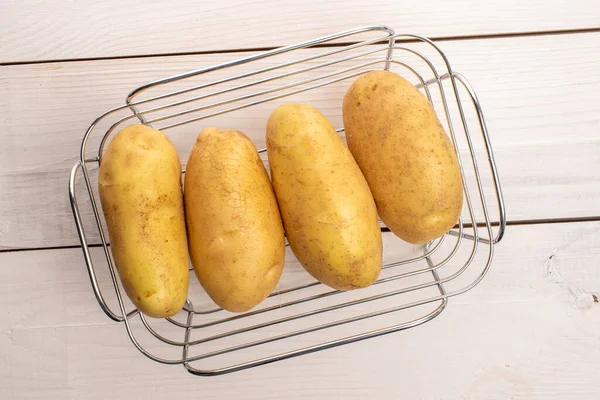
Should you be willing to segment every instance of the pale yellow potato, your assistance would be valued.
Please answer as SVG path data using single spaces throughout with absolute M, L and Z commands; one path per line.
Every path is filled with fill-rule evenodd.
M 375 204 L 366 181 L 351 154 L 329 121 L 314 107 L 303 104 L 286 104 L 275 109 L 268 120 L 266 137 L 268 154 L 273 184 L 283 219 L 287 237 L 292 249 L 302 265 L 316 279 L 333 288 L 347 290 L 369 286 L 376 280 L 381 270 L 382 258 L 382 239 Z
M 187 243 L 181 182 L 181 164 L 176 150 L 166 135 L 159 131 L 143 125 L 133 125 L 120 131 L 109 144 L 103 156 L 99 172 L 99 191 L 103 210 L 108 228 L 112 254 L 121 280 L 128 296 L 138 309 L 148 316 L 162 318 L 175 315 L 181 310 L 187 297 L 189 277 Z
M 277 285 L 283 269 L 285 250 L 283 226 L 272 186 L 263 164 L 252 141 L 242 132 L 231 130 L 221 130 L 211 127 L 203 130 L 198 137 L 187 164 L 184 185 L 184 195 L 190 254 L 196 275 L 206 291 L 216 304 L 229 311 L 240 312 L 249 310 L 265 299 Z
M 409 243 L 423 244 L 444 234 L 454 226 L 461 213 L 463 198 L 463 185 L 456 153 L 433 108 L 426 97 L 408 81 L 396 74 L 388 71 L 374 71 L 362 75 L 351 85 L 343 100 L 343 118 L 347 142 L 372 191 L 380 217 L 393 233 Z

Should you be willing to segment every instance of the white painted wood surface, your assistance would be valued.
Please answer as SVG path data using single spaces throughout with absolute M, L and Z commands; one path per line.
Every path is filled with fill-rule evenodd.
M 595 399 L 600 395 L 596 369 L 600 355 L 600 306 L 595 305 L 590 309 L 577 309 L 571 303 L 571 294 L 563 287 L 544 276 L 545 261 L 554 253 L 554 265 L 573 286 L 590 292 L 600 288 L 599 256 L 600 222 L 510 227 L 505 240 L 497 248 L 495 260 L 489 274 L 479 286 L 463 296 L 451 299 L 447 310 L 432 322 L 414 329 L 221 377 L 205 378 L 191 376 L 180 367 L 160 365 L 147 359 L 132 346 L 122 325 L 112 322 L 101 312 L 90 290 L 79 249 L 16 252 L 0 254 L 0 291 L 4 312 L 0 325 L 0 346 L 3 358 L 0 368 L 2 398 L 184 398 L 195 396 L 210 399 L 238 398 L 259 399 L 305 398 L 392 399 L 405 398 L 444 399 Z M 274 328 L 268 328 L 271 335 L 278 331 Z
M 513 0 L 486 2 L 475 0 L 396 1 L 380 0 L 373 2 L 351 0 L 340 3 L 336 1 L 260 1 L 232 0 L 225 3 L 218 0 L 131 1 L 107 0 L 100 2 L 91 0 L 65 1 L 24 0 L 0 2 L 0 14 L 11 23 L 0 24 L 0 62 L 7 62 L 183 53 L 191 52 L 272 47 L 293 43 L 361 26 L 387 24 L 398 32 L 415 33 L 433 37 L 456 37 L 490 34 L 600 28 L 600 13 L 595 0 L 535 0 L 524 2 Z
M 600 367 L 600 303 L 578 308 L 573 304 L 574 294 L 600 292 L 600 208 L 600 139 L 600 6 L 593 0 L 516 2 L 459 0 L 427 2 L 326 2 L 206 1 L 138 2 L 103 1 L 53 2 L 27 0 L 0 3 L 0 283 L 0 399 L 129 398 L 203 398 L 298 399 L 311 398 L 386 399 L 600 399 L 597 371 Z M 62 247 L 78 245 L 66 194 L 66 176 L 75 159 L 83 132 L 96 115 L 120 103 L 131 88 L 148 81 L 250 54 L 240 50 L 283 45 L 358 26 L 385 23 L 398 30 L 446 39 L 440 42 L 455 69 L 465 74 L 480 96 L 494 145 L 510 221 L 589 218 L 597 221 L 509 226 L 505 239 L 497 246 L 493 267 L 478 288 L 453 300 L 439 318 L 418 328 L 355 344 L 220 377 L 204 379 L 187 374 L 182 367 L 165 366 L 146 359 L 131 344 L 122 325 L 110 321 L 99 308 L 91 290 L 80 249 Z M 244 129 L 260 144 L 265 115 L 245 112 L 216 122 Z M 302 97 L 324 111 L 334 122 L 340 120 L 337 99 L 345 89 L 342 84 L 333 86 L 329 95 Z M 309 278 L 293 260 L 287 261 L 288 281 L 302 281 Z M 175 144 L 184 155 L 195 135 L 176 135 Z M 31 60 L 100 59 L 32 64 Z M 545 274 L 551 257 L 553 280 Z M 391 297 L 376 307 L 393 306 Z M 348 335 L 353 331 L 349 325 L 338 332 Z M 108 279 L 105 271 L 99 277 L 105 287 Z M 267 333 L 278 334 L 280 327 L 271 327 Z M 250 356 L 260 356 L 260 349 L 252 349 Z M 325 314 L 313 321 L 327 322 Z
M 442 42 L 442 46 L 456 70 L 465 74 L 479 94 L 492 139 L 506 197 L 508 216 L 511 221 L 563 217 L 582 217 L 599 214 L 600 184 L 597 168 L 600 163 L 600 138 L 597 133 L 600 105 L 600 33 L 561 35 Z M 68 172 L 77 159 L 81 138 L 91 122 L 104 111 L 122 104 L 126 94 L 139 85 L 166 76 L 237 58 L 248 53 L 23 65 L 4 67 L 0 83 L 0 101 L 5 103 L 0 109 L 0 201 L 0 248 L 30 248 L 78 244 L 66 191 Z M 263 106 L 212 119 L 205 123 L 242 129 L 252 137 L 260 148 L 264 145 L 264 124 L 275 102 Z M 295 97 L 315 105 L 341 127 L 340 102 L 349 83 L 341 82 L 326 90 Z M 190 130 L 171 136 L 185 160 L 202 125 L 194 125 Z M 210 75 L 193 82 L 206 82 L 217 77 L 231 76 L 232 71 Z M 556 199 L 560 199 L 561 209 L 558 215 Z M 239 71 L 249 71 L 247 65 Z

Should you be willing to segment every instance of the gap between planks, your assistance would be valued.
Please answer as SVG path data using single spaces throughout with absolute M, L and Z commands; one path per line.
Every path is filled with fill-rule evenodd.
M 531 225 L 552 224 L 576 223 L 595 222 L 600 221 L 600 215 L 596 216 L 579 217 L 563 218 L 555 218 L 537 219 L 519 220 L 507 221 L 507 226 L 518 226 Z M 0 249 L 0 254 L 5 253 L 54 250 L 72 249 L 81 248 L 81 245 L 64 245 L 62 246 L 52 246 L 28 248 L 10 248 Z M 89 248 L 102 247 L 102 244 L 98 243 L 87 244 Z M 463 224 L 464 228 L 471 228 L 472 224 L 471 223 Z M 387 227 L 383 227 L 381 232 L 390 232 Z M 477 227 L 484 227 L 486 223 L 477 223 Z M 491 222 L 491 226 L 498 226 L 499 222 Z
M 282 44 L 279 46 L 244 48 L 224 49 L 201 51 L 147 54 L 124 56 L 91 57 L 85 58 L 72 58 L 48 60 L 14 61 L 16 62 L 0 62 L 0 66 L 8 66 L 57 63 L 78 62 L 110 60 L 150 58 L 159 57 L 174 57 L 198 55 L 242 53 L 255 52 L 264 52 L 276 49 L 286 45 Z M 542 36 L 595 33 L 600 32 L 600 27 L 595 28 L 562 29 L 531 32 L 517 32 L 465 35 L 444 36 L 438 37 L 429 35 L 428 39 L 437 42 L 464 40 L 496 39 L 522 37 Z M 337 42 L 311 46 L 311 48 L 318 48 L 337 47 L 355 44 L 358 42 Z M 417 39 L 405 39 L 396 41 L 406 43 L 417 42 Z

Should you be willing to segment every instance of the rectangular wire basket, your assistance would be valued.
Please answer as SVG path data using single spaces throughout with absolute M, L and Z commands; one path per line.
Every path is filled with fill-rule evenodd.
M 112 320 L 123 323 L 134 346 L 150 359 L 166 364 L 181 364 L 192 374 L 208 376 L 228 373 L 414 327 L 433 319 L 445 309 L 450 298 L 468 291 L 479 283 L 490 267 L 495 244 L 501 240 L 506 224 L 503 199 L 489 136 L 477 95 L 465 78 L 452 70 L 444 53 L 431 41 L 418 35 L 400 34 L 385 26 L 368 26 L 277 49 L 159 80 L 137 88 L 128 95 L 124 105 L 105 112 L 93 122 L 83 137 L 79 158 L 69 177 L 69 195 L 77 229 L 94 294 L 102 309 Z M 317 282 L 304 271 L 288 248 L 283 276 L 275 292 L 254 310 L 236 315 L 214 307 L 195 279 L 191 279 L 189 295 L 182 312 L 171 319 L 148 319 L 129 302 L 118 279 L 106 234 L 105 222 L 98 206 L 97 174 L 105 145 L 115 131 L 133 123 L 144 123 L 166 132 L 177 146 L 182 160 L 186 160 L 198 132 L 208 125 L 240 129 L 253 138 L 265 163 L 264 128 L 269 112 L 282 102 L 310 102 L 325 113 L 343 136 L 341 125 L 341 102 L 345 91 L 357 76 L 376 69 L 393 70 L 413 82 L 433 104 L 453 143 L 460 162 L 465 198 L 462 216 L 453 230 L 424 246 L 411 246 L 398 239 L 383 225 L 384 263 L 379 279 L 369 288 L 346 292 L 329 288 Z M 489 199 L 492 209 L 498 216 L 498 221 L 491 221 Z M 84 202 L 78 202 L 78 191 L 87 197 Z M 477 156 L 487 158 L 487 163 L 478 164 Z M 461 94 L 469 99 L 463 104 Z

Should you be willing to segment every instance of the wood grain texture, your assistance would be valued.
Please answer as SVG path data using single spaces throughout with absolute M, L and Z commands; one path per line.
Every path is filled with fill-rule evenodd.
M 490 34 L 590 28 L 600 28 L 600 10 L 594 0 L 575 0 L 568 2 L 557 0 L 536 0 L 525 2 L 516 0 L 485 2 L 473 0 L 432 1 L 434 2 L 380 0 L 373 2 L 354 0 L 343 2 L 307 2 L 298 0 L 286 1 L 284 6 L 279 2 L 238 0 L 225 2 L 214 0 L 144 2 L 139 0 L 123 2 L 116 0 L 105 1 L 51 2 L 39 0 L 1 2 L 0 7 L 0 62 L 9 62 L 164 54 L 188 52 L 274 47 L 310 39 L 365 25 L 386 24 L 399 31 L 415 33 L 435 37 L 449 37 Z
M 148 360 L 133 347 L 121 325 L 110 321 L 100 310 L 92 294 L 79 249 L 16 252 L 0 254 L 0 299 L 4 312 L 0 325 L 0 369 L 2 398 L 144 398 L 166 396 L 175 399 L 194 395 L 209 399 L 237 398 L 242 392 L 247 399 L 315 398 L 382 399 L 413 398 L 440 399 L 594 399 L 600 396 L 596 365 L 600 357 L 600 304 L 593 304 L 587 310 L 573 307 L 572 295 L 567 288 L 545 277 L 546 262 L 552 255 L 553 267 L 573 288 L 597 293 L 600 289 L 599 251 L 600 222 L 511 227 L 505 239 L 497 246 L 493 265 L 485 279 L 471 292 L 450 300 L 448 309 L 433 321 L 414 329 L 302 357 L 215 378 L 202 378 L 189 375 L 182 367 L 162 365 Z M 293 270 L 292 278 L 301 281 L 308 275 L 289 259 L 285 269 Z M 264 334 L 278 334 L 277 327 L 270 327 Z M 304 345 L 304 338 L 295 338 L 293 345 Z M 109 276 L 100 273 L 100 280 L 103 285 Z M 251 356 L 260 355 L 260 348 L 253 348 Z M 359 326 L 363 329 L 372 322 L 362 321 Z M 326 321 L 325 314 L 315 320 Z
M 589 216 L 598 214 L 597 204 L 600 200 L 600 181 L 596 172 L 600 161 L 600 140 L 596 134 L 600 116 L 600 34 L 586 34 L 444 42 L 442 46 L 456 70 L 465 73 L 477 91 L 484 109 L 496 155 L 510 220 Z M 0 80 L 0 248 L 29 248 L 78 244 L 67 194 L 68 172 L 77 159 L 81 137 L 93 119 L 104 111 L 122 103 L 126 93 L 136 86 L 155 79 L 237 58 L 243 54 L 213 55 L 3 66 Z M 259 147 L 264 146 L 264 125 L 269 112 L 278 102 L 270 102 L 258 107 L 211 119 L 205 123 L 242 130 L 253 138 Z M 340 102 L 349 82 L 341 82 L 320 91 L 295 96 L 280 101 L 305 101 L 317 107 L 337 125 L 341 127 Z M 172 137 L 184 160 L 203 124 L 197 124 L 189 131 L 172 132 Z M 195 79 L 194 84 L 233 74 L 227 71 Z M 261 61 L 258 65 L 268 66 L 270 61 Z M 249 66 L 243 66 L 237 71 L 248 71 Z M 83 208 L 83 213 L 89 216 L 89 209 Z

